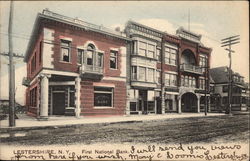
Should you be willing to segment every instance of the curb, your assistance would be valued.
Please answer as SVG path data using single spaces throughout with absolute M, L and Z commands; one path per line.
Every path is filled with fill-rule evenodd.
M 138 120 L 128 120 L 120 121 L 110 122 L 106 122 L 88 123 L 81 123 L 73 124 L 55 125 L 49 125 L 41 126 L 23 127 L 7 127 L 1 128 L 0 133 L 1 134 L 11 132 L 30 130 L 47 129 L 67 128 L 72 127 L 80 127 L 86 125 L 95 125 L 93 124 L 100 125 L 118 124 L 133 123 L 143 122 L 156 121 L 160 121 L 165 120 L 172 119 L 174 118 L 161 118 L 159 119 Z M 205 116 L 208 117 L 218 117 L 216 116 Z M 175 119 L 179 119 L 181 118 L 177 118 Z M 225 116 L 224 114 L 223 116 Z M 184 118 L 186 118 L 185 116 Z M 188 118 L 190 118 L 189 116 Z M 195 116 L 194 118 L 196 118 Z
M 95 125 L 93 124 L 99 125 L 97 124 L 101 125 L 118 124 L 130 123 L 143 122 L 142 120 L 128 120 L 130 121 L 125 121 L 111 122 L 95 123 L 85 123 L 73 124 L 57 125 L 38 126 L 26 127 L 7 127 L 1 128 L 0 134 L 11 132 L 13 132 L 27 130 L 50 129 L 64 128 L 75 127 L 80 127 L 86 125 Z M 147 121 L 151 121 L 149 120 L 144 120 Z

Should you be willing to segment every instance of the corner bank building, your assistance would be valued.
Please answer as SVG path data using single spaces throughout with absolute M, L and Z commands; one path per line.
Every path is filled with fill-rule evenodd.
M 129 21 L 126 25 L 125 31 L 128 38 L 132 40 L 127 50 L 128 69 L 127 78 L 127 113 L 132 114 L 147 114 L 151 113 L 162 114 L 170 112 L 200 112 L 205 110 L 205 96 L 209 101 L 209 74 L 211 49 L 204 46 L 201 42 L 201 35 L 180 28 L 176 31 L 176 35 L 171 35 L 143 25 L 132 21 Z
M 111 30 L 102 26 L 95 25 L 76 18 L 76 19 L 61 15 L 50 11 L 46 9 L 43 13 L 39 13 L 33 28 L 32 36 L 29 43 L 25 57 L 25 61 L 27 64 L 27 77 L 23 79 L 23 84 L 27 86 L 26 95 L 26 104 L 29 115 L 33 115 L 39 119 L 47 119 L 51 116 L 57 115 L 86 116 L 105 116 L 139 114 L 162 114 L 170 112 L 197 112 L 204 111 L 205 100 L 205 96 L 209 97 L 209 73 L 211 49 L 206 47 L 200 42 L 202 36 L 180 28 L 177 30 L 176 35 L 171 35 L 132 21 L 127 22 L 124 32 Z

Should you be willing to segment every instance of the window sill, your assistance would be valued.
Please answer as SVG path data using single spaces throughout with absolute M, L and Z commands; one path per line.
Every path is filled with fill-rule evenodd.
M 75 109 L 75 107 L 65 107 L 65 109 Z
M 94 109 L 113 109 L 114 107 L 101 106 L 94 106 Z
M 177 87 L 177 84 L 176 86 L 174 85 L 165 85 L 165 87 Z
M 178 65 L 172 64 L 163 63 L 166 65 L 175 66 L 176 67 Z
M 117 69 L 112 68 L 108 68 L 111 70 L 119 70 L 116 68 Z
M 61 61 L 63 60 L 59 61 L 60 63 L 71 64 L 73 64 L 71 62 Z

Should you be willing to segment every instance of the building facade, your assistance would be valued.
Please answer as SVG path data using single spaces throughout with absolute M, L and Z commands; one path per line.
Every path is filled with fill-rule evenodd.
M 174 36 L 138 23 L 133 21 L 128 21 L 123 32 L 110 30 L 110 29 L 85 22 L 79 19 L 75 19 L 52 12 L 46 9 L 40 14 L 38 14 L 34 27 L 25 58 L 27 65 L 27 76 L 22 83 L 27 86 L 26 95 L 26 105 L 28 108 L 28 113 L 40 119 L 46 119 L 50 116 L 57 115 L 86 116 L 101 116 L 133 114 L 162 114 L 170 112 L 200 112 L 205 110 L 205 104 L 209 104 L 209 74 L 211 51 L 213 50 L 204 46 L 201 42 L 201 35 L 179 28 Z
M 132 114 L 146 114 L 150 113 L 163 114 L 169 112 L 197 112 L 204 111 L 206 97 L 209 101 L 209 79 L 210 58 L 212 49 L 206 47 L 200 42 L 201 36 L 181 28 L 177 30 L 176 35 L 171 35 L 132 21 L 129 21 L 126 25 L 125 31 L 128 38 L 132 39 L 127 51 L 131 51 L 127 55 L 130 62 L 128 69 L 127 78 L 128 83 L 127 90 L 127 113 Z M 206 104 L 210 104 L 208 100 Z
M 214 91 L 212 92 L 211 103 L 212 109 L 216 111 L 224 111 L 227 109 L 229 101 L 228 98 L 229 83 L 228 74 L 228 67 L 216 67 L 218 68 L 213 68 L 209 71 L 211 71 L 211 77 L 213 78 L 214 82 Z M 231 109 L 233 111 L 244 111 L 248 110 L 247 103 L 249 99 L 249 90 L 248 86 L 249 85 L 244 82 L 244 77 L 239 74 L 240 73 L 234 72 L 232 70 L 232 74 L 231 103 L 232 104 Z
M 83 21 L 79 19 L 75 19 L 54 13 L 48 10 L 44 10 L 42 14 L 38 14 L 34 27 L 32 35 L 25 58 L 27 65 L 27 78 L 24 79 L 24 83 L 27 87 L 26 94 L 26 105 L 28 108 L 28 113 L 42 119 L 46 119 L 52 115 L 71 115 L 75 116 L 112 115 L 124 115 L 126 111 L 126 82 L 126 46 L 129 41 L 123 33 L 110 30 L 104 27 L 91 24 Z

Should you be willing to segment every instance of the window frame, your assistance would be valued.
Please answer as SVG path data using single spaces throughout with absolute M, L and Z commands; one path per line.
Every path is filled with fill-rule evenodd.
M 110 50 L 110 54 L 109 63 L 109 65 L 110 63 L 109 68 L 113 70 L 117 70 L 118 68 L 118 51 L 112 50 Z M 115 60 L 115 68 L 111 67 L 111 58 L 114 58 Z M 110 55 L 113 53 L 115 56 Z
M 93 97 L 94 101 L 93 99 L 94 104 L 94 108 L 98 109 L 113 108 L 114 108 L 114 87 L 108 87 L 94 86 L 94 99 Z M 95 104 L 95 95 L 96 93 L 101 94 L 99 93 L 107 94 L 111 94 L 111 100 L 110 100 L 111 102 L 111 106 L 99 106 Z M 103 89 L 107 88 L 105 89 L 111 89 L 111 91 L 107 91 L 103 90 L 104 91 L 100 90 L 96 90 L 95 88 Z
M 138 80 L 138 71 L 137 66 L 131 66 L 131 79 L 134 80 Z
M 164 63 L 170 65 L 176 66 L 177 64 L 177 59 L 178 49 L 170 48 L 172 47 L 165 46 L 165 52 Z M 173 62 L 175 63 L 172 63 Z
M 71 62 L 71 41 L 66 40 L 62 39 L 61 38 L 60 46 L 61 60 L 62 62 L 69 63 Z M 63 50 L 61 49 L 65 49 L 68 50 L 68 61 L 65 61 L 64 59 Z M 65 46 L 67 45 L 63 45 L 63 43 L 67 43 L 69 45 Z
M 84 60 L 85 57 L 84 56 L 85 50 L 83 49 L 78 48 L 77 51 L 77 64 L 80 65 L 84 64 L 85 61 Z M 79 51 L 81 53 L 80 58 L 80 63 L 79 60 Z
M 178 77 L 177 79 L 177 74 L 169 73 L 165 73 L 165 86 L 173 87 L 177 87 L 177 81 Z M 166 79 L 167 77 L 168 75 L 168 79 Z
M 138 81 L 147 82 L 147 74 L 146 76 L 147 70 L 146 72 L 147 68 L 145 67 L 139 66 L 138 69 Z M 145 73 L 144 76 L 144 80 L 141 80 L 140 77 L 141 71 L 140 73 L 141 70 L 139 69 L 144 69 Z
M 205 90 L 206 88 L 206 83 L 205 79 L 201 78 L 199 78 L 199 89 Z

